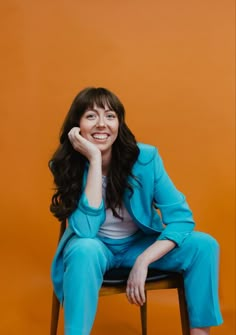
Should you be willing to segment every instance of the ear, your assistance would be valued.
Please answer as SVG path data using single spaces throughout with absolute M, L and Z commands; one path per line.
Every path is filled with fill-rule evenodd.
M 48 163 L 48 165 L 49 169 L 53 172 L 54 165 L 54 161 L 52 160 L 51 159 Z

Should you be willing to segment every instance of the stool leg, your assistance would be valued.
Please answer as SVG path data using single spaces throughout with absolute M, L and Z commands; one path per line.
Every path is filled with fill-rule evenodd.
M 185 335 L 190 335 L 190 328 L 188 312 L 187 307 L 185 295 L 184 286 L 182 281 L 182 285 L 177 288 L 178 292 L 179 303 L 181 319 L 182 334 Z
M 141 320 L 142 330 L 142 335 L 147 335 L 147 294 L 145 289 L 145 298 L 146 302 L 141 306 L 140 307 Z
M 55 335 L 57 334 L 58 322 L 59 317 L 60 303 L 56 296 L 54 292 L 53 291 L 52 303 L 51 320 L 51 324 L 50 335 Z

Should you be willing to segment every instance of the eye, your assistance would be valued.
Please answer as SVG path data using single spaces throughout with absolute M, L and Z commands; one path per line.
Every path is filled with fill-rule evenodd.
M 107 119 L 115 119 L 116 118 L 116 114 L 114 113 L 107 113 L 106 115 Z
M 88 113 L 87 112 L 86 117 L 88 120 L 92 120 L 96 118 L 96 114 L 94 113 Z

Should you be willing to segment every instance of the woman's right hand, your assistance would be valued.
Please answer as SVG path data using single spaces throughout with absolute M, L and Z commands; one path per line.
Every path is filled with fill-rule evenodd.
M 87 140 L 81 136 L 79 127 L 73 127 L 68 134 L 68 137 L 74 149 L 75 150 L 79 152 L 83 155 L 91 162 L 91 160 L 96 159 L 98 156 L 100 159 L 101 155 L 101 151 L 92 143 Z

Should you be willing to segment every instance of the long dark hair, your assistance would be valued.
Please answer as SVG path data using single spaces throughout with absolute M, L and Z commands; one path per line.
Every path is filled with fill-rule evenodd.
M 89 108 L 93 108 L 95 104 L 99 107 L 104 108 L 106 104 L 110 109 L 115 111 L 118 117 L 119 123 L 118 135 L 112 147 L 112 154 L 111 163 L 107 178 L 106 199 L 106 207 L 111 209 L 115 216 L 120 217 L 115 208 L 121 208 L 122 202 L 122 198 L 125 188 L 129 188 L 133 192 L 132 186 L 127 182 L 127 177 L 132 175 L 132 168 L 139 154 L 139 149 L 134 136 L 125 123 L 125 110 L 123 105 L 115 94 L 104 88 L 99 88 L 89 87 L 81 91 L 75 98 L 63 123 L 60 134 L 60 144 L 49 162 L 50 169 L 54 177 L 55 191 L 52 197 L 50 208 L 51 212 L 61 221 L 67 218 L 75 209 L 82 191 L 82 181 L 85 167 L 87 160 L 83 155 L 74 150 L 68 138 L 68 132 L 74 127 L 78 127 L 80 119 L 84 112 Z

